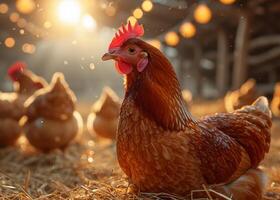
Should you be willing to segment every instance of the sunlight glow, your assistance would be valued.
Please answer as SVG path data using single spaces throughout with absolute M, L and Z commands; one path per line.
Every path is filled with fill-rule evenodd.
M 58 14 L 60 21 L 68 24 L 76 24 L 79 22 L 81 13 L 81 8 L 79 3 L 75 0 L 62 0 L 58 7 Z
M 82 19 L 82 24 L 86 29 L 90 30 L 94 30 L 96 27 L 96 22 L 92 16 L 88 14 L 86 15 L 84 15 Z

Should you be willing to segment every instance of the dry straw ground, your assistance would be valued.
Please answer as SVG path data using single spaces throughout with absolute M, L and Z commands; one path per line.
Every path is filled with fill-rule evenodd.
M 108 200 L 113 199 L 186 199 L 166 194 L 158 194 L 132 193 L 129 188 L 129 185 L 124 175 L 119 168 L 116 159 L 114 145 L 110 141 L 99 139 L 90 138 L 85 131 L 84 136 L 72 144 L 64 151 L 56 150 L 48 154 L 38 152 L 30 146 L 23 136 L 15 147 L 0 149 L 0 199 L 11 199 L 22 200 L 33 199 L 48 200 L 52 199 L 56 200 L 63 199 L 104 199 Z M 274 120 L 273 125 L 271 150 L 262 165 L 267 172 L 270 179 L 264 198 L 265 200 L 274 199 L 280 199 L 280 120 Z M 197 116 L 223 110 L 222 101 L 204 104 L 200 103 L 192 106 L 192 111 Z M 210 193 L 208 199 L 211 199 L 211 192 L 206 189 L 205 190 Z

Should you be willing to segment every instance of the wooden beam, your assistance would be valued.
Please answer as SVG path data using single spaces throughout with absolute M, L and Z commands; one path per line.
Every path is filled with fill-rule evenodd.
M 193 65 L 194 69 L 195 85 L 196 89 L 195 90 L 195 96 L 200 97 L 202 96 L 202 80 L 201 67 L 202 49 L 199 43 L 197 41 L 194 45 L 194 50 L 193 48 L 194 54 Z
M 218 42 L 217 47 L 218 45 L 217 54 L 217 58 L 216 77 L 216 86 L 218 90 L 219 94 L 219 96 L 223 96 L 226 92 L 228 88 L 229 70 L 229 61 L 228 44 L 226 35 L 224 30 L 220 29 L 218 32 Z
M 248 15 L 244 14 L 240 16 L 239 23 L 237 31 L 237 33 L 235 41 L 234 60 L 233 78 L 233 82 L 232 83 L 233 89 L 237 89 L 241 86 L 243 82 L 245 82 L 248 76 L 248 65 L 247 61 L 248 57 L 249 35 L 250 23 Z

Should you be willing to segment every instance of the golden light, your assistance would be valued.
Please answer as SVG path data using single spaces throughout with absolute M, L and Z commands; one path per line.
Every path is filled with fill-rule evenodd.
M 143 1 L 142 6 L 141 4 L 142 9 L 146 12 L 150 12 L 153 8 L 153 5 L 152 1 L 148 0 L 144 0 L 146 1 Z
M 9 38 L 6 38 L 4 42 L 6 46 L 6 47 L 10 48 L 14 47 L 15 43 L 15 39 L 11 37 L 7 37 Z
M 139 19 L 143 17 L 143 11 L 139 8 L 135 9 L 133 12 L 133 16 L 137 19 Z
M 24 29 L 20 29 L 20 31 L 19 31 L 22 36 L 25 32 L 25 30 Z
M 58 15 L 60 20 L 65 23 L 70 24 L 75 24 L 79 22 L 81 13 L 81 8 L 79 3 L 75 0 L 64 0 L 62 1 L 61 1 L 58 7 Z
M 91 30 L 95 29 L 96 27 L 96 21 L 94 19 L 91 15 L 86 15 L 84 16 L 83 16 L 82 20 L 82 24 L 86 29 Z
M 155 40 L 151 40 L 147 41 L 147 42 L 158 49 L 162 48 L 161 47 L 161 42 L 159 40 L 153 39 Z
M 210 21 L 212 17 L 212 13 L 210 9 L 207 5 L 203 4 L 201 4 L 197 6 L 194 12 L 194 17 L 197 22 L 201 24 L 205 24 L 209 22 Z
M 220 0 L 220 2 L 227 5 L 232 4 L 236 1 L 234 0 Z
M 32 54 L 36 51 L 36 47 L 32 44 L 27 43 L 23 44 L 22 49 L 22 51 L 25 53 Z
M 165 35 L 165 42 L 170 46 L 175 46 L 179 43 L 180 39 L 177 33 L 173 31 L 169 32 Z
M 3 14 L 7 13 L 9 9 L 8 5 L 4 3 L 1 3 L 0 6 L 0 13 Z
M 16 23 L 19 19 L 19 14 L 16 12 L 14 12 L 10 14 L 9 18 L 11 22 Z
M 194 36 L 196 33 L 196 27 L 190 22 L 186 22 L 181 25 L 179 30 L 182 36 L 186 38 L 190 38 Z
M 16 7 L 19 12 L 24 14 L 28 14 L 32 12 L 36 7 L 36 5 L 34 1 L 35 0 L 17 0 L 16 3 Z
M 115 16 L 116 12 L 116 8 L 115 7 L 110 5 L 111 6 L 107 6 L 105 9 L 105 12 L 108 16 L 113 17 L 111 16 Z
M 134 24 L 138 21 L 137 20 L 134 16 L 130 16 L 127 20 L 127 22 L 130 22 L 131 24 L 132 25 L 136 25 Z
M 52 27 L 52 23 L 49 21 L 45 21 L 44 24 L 44 28 L 48 29 Z
M 27 25 L 27 21 L 23 18 L 20 18 L 17 22 L 17 26 L 21 28 L 23 28 Z

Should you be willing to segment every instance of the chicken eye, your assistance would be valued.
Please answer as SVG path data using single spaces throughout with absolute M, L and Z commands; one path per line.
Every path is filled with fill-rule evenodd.
M 130 47 L 131 48 L 128 48 L 129 55 L 130 54 L 135 54 L 136 52 L 136 50 L 135 49 Z

